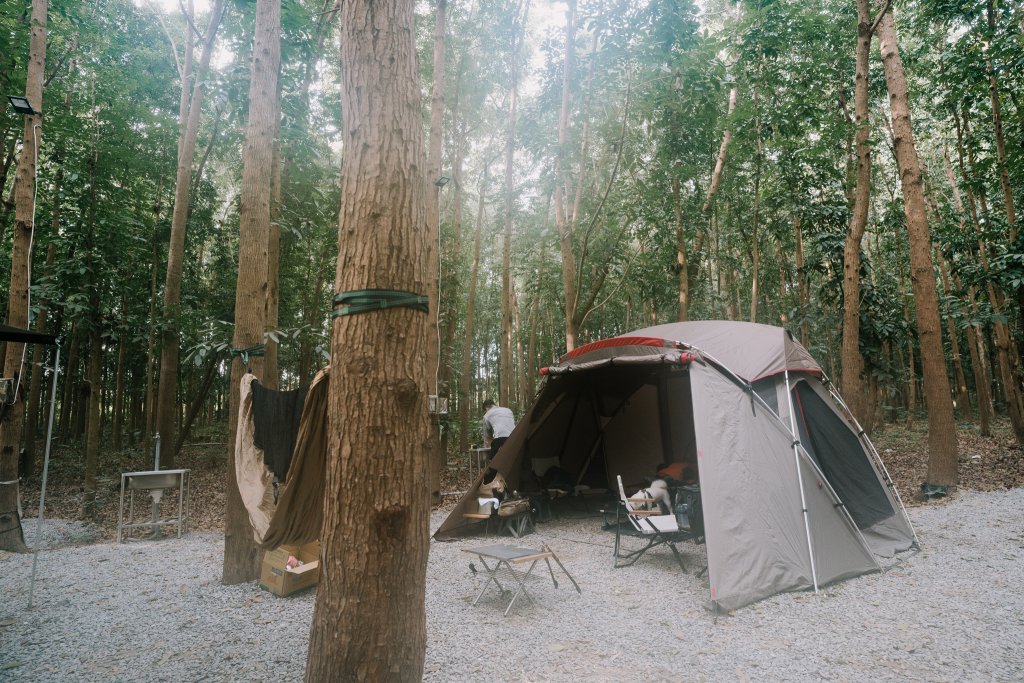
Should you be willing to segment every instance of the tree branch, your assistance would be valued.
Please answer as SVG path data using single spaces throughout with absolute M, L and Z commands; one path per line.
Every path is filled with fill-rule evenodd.
M 884 7 L 879 12 L 869 29 L 868 34 L 869 37 L 873 35 L 882 18 L 890 9 L 892 4 L 892 0 L 886 0 Z

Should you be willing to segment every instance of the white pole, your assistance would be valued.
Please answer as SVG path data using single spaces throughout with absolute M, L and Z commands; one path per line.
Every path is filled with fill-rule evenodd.
M 799 448 L 800 444 L 797 432 L 788 368 L 784 373 L 790 421 L 790 429 L 793 441 L 793 449 L 798 480 L 800 488 L 801 502 L 804 519 L 813 585 L 815 593 L 819 592 L 818 586 L 812 541 L 809 526 L 809 516 L 804 489 L 804 484 L 800 464 Z
M 30 610 L 33 605 L 34 583 L 36 576 L 38 555 L 42 539 L 42 533 L 45 505 L 45 498 L 48 474 L 48 467 L 51 449 L 55 402 L 61 350 L 60 342 L 56 346 L 56 354 L 51 385 L 51 399 L 46 441 L 39 507 L 34 545 L 33 559 L 28 607 Z

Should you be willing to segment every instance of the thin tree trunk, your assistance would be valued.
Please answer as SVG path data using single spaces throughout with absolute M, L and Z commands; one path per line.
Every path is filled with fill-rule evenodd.
M 689 295 L 689 274 L 682 213 L 680 166 L 677 162 L 672 179 L 672 193 L 675 223 L 676 241 L 676 266 L 678 285 L 677 319 L 680 323 L 688 321 Z
M 113 402 L 113 413 L 112 438 L 114 450 L 120 450 L 122 446 L 125 411 L 125 389 L 127 349 L 127 316 L 123 313 L 121 323 L 121 329 L 119 333 L 117 363 L 115 373 L 115 388 Z M 122 310 L 124 310 L 126 302 L 122 301 Z
M 735 109 L 738 96 L 738 86 L 733 86 L 730 91 L 726 116 L 726 124 L 723 130 L 723 136 L 712 174 L 707 196 L 701 211 L 707 213 L 717 193 L 726 161 L 728 149 L 732 136 L 729 120 Z
M 440 205 L 442 150 L 444 133 L 443 124 L 445 105 L 445 49 L 447 0 L 436 0 L 434 41 L 433 46 L 433 79 L 431 99 L 429 141 L 428 146 L 426 187 L 427 235 L 427 269 L 428 325 L 434 336 L 433 342 L 427 344 L 427 364 L 430 379 L 429 394 L 440 397 L 440 318 L 439 314 L 440 268 Z M 432 427 L 427 444 L 430 463 L 429 470 L 429 483 L 432 504 L 440 503 L 440 477 L 442 462 L 440 442 L 440 414 L 435 411 L 431 416 Z
M 866 399 L 864 381 L 864 361 L 860 349 L 860 249 L 868 218 L 871 189 L 871 157 L 869 107 L 869 62 L 872 37 L 872 19 L 869 0 L 857 0 L 858 24 L 855 57 L 856 64 L 854 106 L 855 112 L 856 184 L 851 218 L 844 246 L 842 356 L 842 369 L 841 384 L 843 397 L 854 416 L 861 422 L 867 417 Z
M 337 317 L 333 322 L 332 353 L 336 365 L 330 381 L 328 447 L 320 579 L 311 627 L 306 681 L 417 681 L 422 679 L 426 646 L 425 588 L 429 534 L 428 462 L 424 447 L 429 431 L 427 400 L 430 385 L 425 351 L 428 335 L 426 315 L 410 308 L 391 309 Z M 377 288 L 424 293 L 427 287 L 426 246 L 426 168 L 412 3 L 393 0 L 351 0 L 341 5 L 341 91 L 344 139 L 348 143 L 343 160 L 336 292 Z M 386 346 L 391 351 L 384 360 L 379 351 Z M 352 429 L 348 425 L 369 425 L 368 429 Z
M 914 291 L 918 333 L 922 356 L 922 368 L 929 423 L 929 452 L 927 483 L 935 485 L 956 485 L 958 481 L 958 449 L 952 402 L 944 359 L 934 269 L 931 257 L 931 241 L 926 217 L 920 168 L 914 143 L 907 93 L 906 79 L 898 48 L 897 36 L 891 11 L 881 17 L 878 29 L 880 47 L 890 99 L 896 156 L 900 172 L 905 214 L 910 241 L 911 277 Z
M 500 351 L 499 404 L 509 406 L 514 383 L 512 364 L 513 344 L 512 339 L 513 329 L 511 267 L 511 249 L 514 201 L 514 155 L 516 143 L 517 108 L 518 103 L 519 51 L 523 39 L 529 4 L 520 19 L 517 8 L 511 40 L 508 111 L 506 129 L 505 162 L 505 204 L 502 246 L 501 340 Z
M 205 83 L 216 35 L 224 10 L 225 0 L 216 0 L 212 9 L 210 21 L 202 40 L 203 46 L 199 67 L 195 74 L 195 82 L 188 98 L 189 74 L 183 72 L 180 117 L 182 126 L 178 154 L 174 202 L 163 299 L 161 343 L 156 422 L 157 431 L 166 443 L 173 443 L 178 409 L 178 380 L 180 341 L 180 311 L 181 285 L 187 216 L 189 209 L 189 192 L 192 174 L 191 170 L 198 131 Z M 174 466 L 173 458 L 169 457 L 166 464 L 169 468 Z
M 26 80 L 26 97 L 37 114 L 24 117 L 23 144 L 17 167 L 14 189 L 15 201 L 15 220 L 11 251 L 11 268 L 7 324 L 24 329 L 28 327 L 32 236 L 34 231 L 34 219 L 38 146 L 42 135 L 43 83 L 45 68 L 48 1 L 33 0 L 30 24 L 30 44 Z M 19 494 L 18 476 L 19 446 L 22 434 L 24 410 L 23 392 L 17 391 L 13 402 L 0 419 L 0 550 L 22 552 L 26 551 L 18 506 Z M 4 350 L 3 375 L 20 383 L 23 378 L 24 344 L 9 342 Z
M 217 369 L 220 363 L 220 358 L 212 356 L 207 365 L 204 376 L 188 409 L 179 434 L 173 446 L 173 451 L 177 457 L 180 453 L 189 436 L 193 424 L 201 409 L 206 402 L 214 381 L 217 377 Z
M 270 231 L 273 151 L 278 118 L 277 99 L 280 58 L 281 0 L 257 0 L 249 95 L 249 116 L 245 137 L 239 211 L 239 263 L 236 289 L 234 334 L 232 344 L 235 351 L 262 346 L 266 327 L 268 259 Z M 253 355 L 250 368 L 236 355 L 231 364 L 225 524 L 225 542 L 222 582 L 229 585 L 253 580 L 258 576 L 260 552 L 254 540 L 249 517 L 239 492 L 235 467 L 235 450 L 240 399 L 239 389 L 243 375 L 250 370 L 260 379 L 264 369 L 262 355 Z
M 805 269 L 801 223 L 801 218 L 799 214 L 795 214 L 791 219 L 795 235 L 796 247 L 796 267 L 799 286 L 800 316 L 801 321 L 800 328 L 800 337 L 801 343 L 805 348 L 809 348 L 810 328 L 809 318 L 810 298 L 810 290 L 809 279 Z
M 558 234 L 562 265 L 563 294 L 565 299 L 566 339 L 566 351 L 575 349 L 577 331 L 574 325 L 578 288 L 573 242 L 574 236 L 566 207 L 571 181 L 569 176 L 567 159 L 568 151 L 568 129 L 571 99 L 571 85 L 575 52 L 575 22 L 576 0 L 568 0 L 566 17 L 565 40 L 560 111 L 558 129 L 557 174 L 553 196 L 556 228 Z
M 157 353 L 156 344 L 159 252 L 159 223 L 163 197 L 164 177 L 160 177 L 152 212 L 150 288 L 145 375 L 145 398 L 144 409 L 145 421 L 143 442 L 146 452 L 152 448 L 152 439 L 155 428 L 156 409 L 155 400 L 156 391 Z
M 958 335 L 954 318 L 951 313 L 946 316 L 947 331 L 950 341 L 954 371 L 957 387 L 957 406 L 961 414 L 967 419 L 973 418 L 966 378 L 963 367 Z M 946 296 L 956 295 L 950 285 L 951 281 L 948 272 L 948 266 L 941 254 L 937 252 L 935 257 L 938 264 L 943 290 Z
M 97 513 L 95 496 L 97 484 L 96 480 L 101 432 L 101 415 L 103 356 L 102 334 L 103 328 L 103 314 L 97 276 L 100 265 L 96 247 L 96 168 L 98 161 L 98 134 L 94 128 L 89 167 L 89 194 L 88 225 L 86 243 L 86 256 L 88 267 L 88 297 L 89 353 L 86 385 L 87 405 L 85 469 L 84 473 L 82 514 L 91 518 Z M 94 83 L 91 83 L 92 106 L 95 107 Z
M 470 404 L 469 393 L 471 381 L 472 354 L 474 334 L 474 320 L 481 250 L 481 241 L 486 194 L 489 182 L 489 165 L 486 161 L 479 189 L 478 203 L 473 245 L 473 257 L 468 284 L 468 295 L 462 353 L 461 355 L 462 363 L 459 388 L 459 413 L 460 435 L 459 454 L 469 454 L 469 418 Z
M 759 91 L 755 85 L 754 89 L 755 129 L 756 150 L 755 159 L 753 210 L 752 226 L 750 243 L 751 251 L 751 285 L 750 322 L 757 322 L 757 314 L 760 261 L 759 227 L 760 209 L 760 194 L 761 176 L 763 161 L 763 144 L 761 138 L 761 133 Z
M 32 359 L 33 369 L 30 385 L 28 406 L 24 431 L 25 469 L 22 476 L 31 476 L 36 470 L 36 434 L 39 416 L 41 390 L 45 349 L 40 345 L 34 345 Z M 59 235 L 63 207 L 61 191 L 63 185 L 64 171 L 63 164 L 58 166 L 53 188 L 53 209 L 51 223 L 52 236 Z M 35 321 L 35 330 L 40 333 L 45 333 L 50 305 L 50 298 L 44 298 L 40 303 L 40 308 Z M 56 244 L 52 240 L 48 247 L 44 270 L 44 280 L 48 281 L 52 277 L 56 253 Z

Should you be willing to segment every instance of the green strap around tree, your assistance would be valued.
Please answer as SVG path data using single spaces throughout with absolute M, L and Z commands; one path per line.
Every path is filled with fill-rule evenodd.
M 249 363 L 249 358 L 253 356 L 265 356 L 265 346 L 262 344 L 258 344 L 244 349 L 232 348 L 230 352 L 231 357 L 240 357 L 244 366 L 248 367 Z
M 334 309 L 331 318 L 363 313 L 397 307 L 404 307 L 428 313 L 428 297 L 411 292 L 383 289 L 366 289 L 343 292 L 336 294 L 332 302 Z

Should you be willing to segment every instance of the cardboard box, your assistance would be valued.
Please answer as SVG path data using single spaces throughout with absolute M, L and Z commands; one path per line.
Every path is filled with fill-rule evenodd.
M 319 565 L 320 545 L 318 540 L 301 546 L 284 545 L 265 553 L 262 565 L 260 580 L 260 587 L 280 596 L 286 596 L 317 584 L 319 577 Z M 287 568 L 287 561 L 290 554 L 304 563 L 296 568 Z

